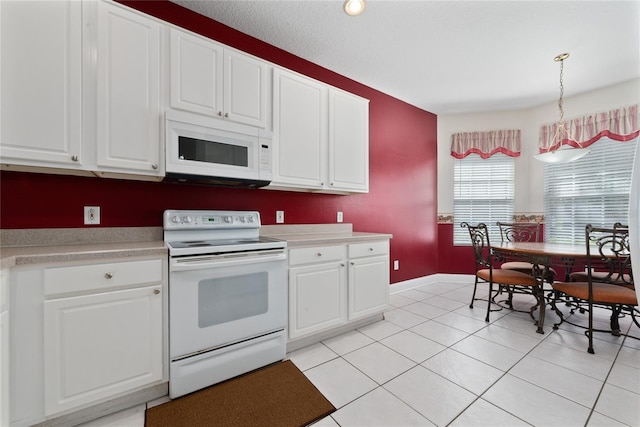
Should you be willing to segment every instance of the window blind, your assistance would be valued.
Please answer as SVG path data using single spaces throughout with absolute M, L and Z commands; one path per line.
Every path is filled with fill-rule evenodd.
M 496 221 L 511 222 L 513 218 L 514 192 L 514 180 L 515 158 L 501 154 L 496 154 L 487 159 L 483 159 L 477 155 L 473 154 L 454 162 L 454 245 L 471 245 L 468 229 L 460 227 L 460 223 L 465 222 L 474 225 L 481 222 L 485 223 L 489 230 L 491 242 L 500 242 L 500 234 L 496 225 Z
M 638 139 L 626 142 L 615 141 L 608 138 L 603 138 L 590 146 L 591 152 L 586 156 L 568 164 L 544 164 L 544 175 L 545 242 L 585 244 L 585 224 L 603 227 L 611 227 L 616 221 L 628 225 L 629 196 L 634 155 Z

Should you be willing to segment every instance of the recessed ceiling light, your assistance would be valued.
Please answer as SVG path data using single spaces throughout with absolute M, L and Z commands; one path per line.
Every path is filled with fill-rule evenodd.
M 365 0 L 346 0 L 344 4 L 344 12 L 351 16 L 355 16 L 359 15 L 364 11 L 365 7 Z

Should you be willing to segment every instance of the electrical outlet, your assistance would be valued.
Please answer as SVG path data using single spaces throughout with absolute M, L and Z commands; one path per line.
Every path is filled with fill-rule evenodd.
M 100 224 L 100 207 L 96 206 L 84 206 L 84 225 L 96 225 Z
M 399 270 L 399 260 L 394 260 L 393 267 L 394 270 Z
M 339 223 L 343 222 L 343 212 L 339 211 L 337 213 L 337 222 Z
M 276 223 L 284 223 L 284 211 L 276 211 Z

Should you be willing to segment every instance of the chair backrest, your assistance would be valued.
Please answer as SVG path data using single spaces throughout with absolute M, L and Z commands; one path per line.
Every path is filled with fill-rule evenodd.
M 498 222 L 496 223 L 499 228 L 502 242 L 538 242 L 540 237 L 540 223 L 535 222 L 533 223 L 514 223 Z
M 466 222 L 461 222 L 461 227 L 468 229 L 474 251 L 476 265 L 476 269 L 483 268 L 492 268 L 492 259 L 491 248 L 488 229 L 485 223 L 480 223 L 475 226 L 471 225 Z
M 587 268 L 590 284 L 592 281 L 591 273 L 596 269 L 606 272 L 606 278 L 599 277 L 597 281 L 604 281 L 616 284 L 620 284 L 633 286 L 633 278 L 631 262 L 629 239 L 629 230 L 618 223 L 612 228 L 607 228 L 595 227 L 589 224 L 585 228 L 585 237 L 587 253 Z

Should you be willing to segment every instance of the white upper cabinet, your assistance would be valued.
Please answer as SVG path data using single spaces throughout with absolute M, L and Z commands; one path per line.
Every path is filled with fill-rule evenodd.
M 1 34 L 0 91 L 0 154 L 3 164 L 40 166 L 53 168 L 82 169 L 85 162 L 82 147 L 82 2 L 70 1 L 0 1 Z
M 274 178 L 269 188 L 338 193 L 368 192 L 369 161 L 368 108 L 369 101 L 299 74 L 275 68 L 274 73 L 273 121 L 274 125 Z
M 274 159 L 273 184 L 305 189 L 322 189 L 324 184 L 327 154 L 327 87 L 319 82 L 294 73 L 279 69 L 274 69 L 274 109 L 273 113 L 274 131 Z
M 170 45 L 171 89 L 171 107 L 210 116 L 216 116 L 222 112 L 223 93 L 223 47 L 203 38 L 194 36 L 185 32 L 172 28 Z
M 108 171 L 163 176 L 160 133 L 162 121 L 160 106 L 160 25 L 157 21 L 108 2 L 98 2 L 97 75 L 97 158 L 98 172 Z
M 251 56 L 223 46 L 205 38 L 173 28 L 171 28 L 171 107 L 209 116 L 222 118 L 262 128 L 267 128 L 267 101 L 268 93 L 267 88 L 269 67 L 267 63 Z
M 331 88 L 329 94 L 329 185 L 332 189 L 345 190 L 353 192 L 368 192 L 369 166 L 369 137 L 368 133 L 369 127 L 369 101 L 365 99 L 337 89 Z
M 0 153 L 3 169 L 50 172 L 70 174 L 127 177 L 138 179 L 160 179 L 163 175 L 160 98 L 161 89 L 160 36 L 160 22 L 116 3 L 108 1 L 4 1 L 0 1 L 1 33 L 1 88 Z

